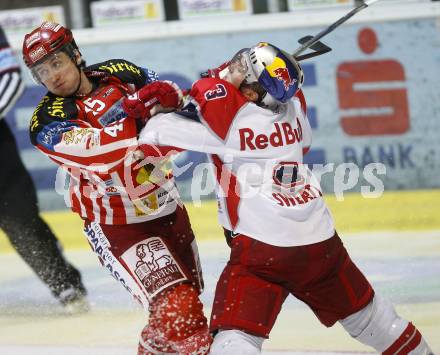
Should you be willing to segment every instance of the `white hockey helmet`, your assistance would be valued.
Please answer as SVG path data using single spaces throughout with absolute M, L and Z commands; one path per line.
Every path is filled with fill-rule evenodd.
M 294 96 L 301 87 L 304 81 L 304 75 L 300 66 L 293 56 L 271 44 L 263 42 L 260 43 L 250 48 L 245 48 L 239 51 L 230 62 L 229 69 L 232 76 L 239 74 L 243 75 L 243 80 L 240 85 L 250 85 L 259 95 L 258 105 L 271 108 L 285 102 Z

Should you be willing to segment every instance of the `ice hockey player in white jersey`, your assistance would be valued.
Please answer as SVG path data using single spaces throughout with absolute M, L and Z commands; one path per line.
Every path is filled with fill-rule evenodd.
M 335 230 L 333 219 L 325 204 L 319 184 L 303 163 L 303 157 L 311 145 L 311 130 L 306 113 L 306 104 L 301 88 L 304 79 L 302 69 L 291 55 L 268 43 L 260 43 L 256 46 L 239 51 L 230 62 L 208 72 L 208 76 L 195 82 L 189 94 L 189 101 L 181 111 L 156 115 L 150 119 L 140 135 L 139 141 L 147 152 L 153 150 L 152 146 L 177 148 L 208 153 L 215 169 L 220 222 L 231 250 L 230 258 L 218 281 L 211 315 L 210 330 L 215 335 L 210 354 L 260 354 L 263 340 L 268 338 L 285 298 L 290 294 L 306 303 L 327 328 L 339 321 L 352 337 L 384 354 L 433 354 L 416 326 L 398 316 L 391 303 L 376 293 L 369 282 L 350 258 Z

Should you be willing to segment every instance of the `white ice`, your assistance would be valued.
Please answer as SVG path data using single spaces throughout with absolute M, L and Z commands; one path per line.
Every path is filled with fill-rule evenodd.
M 67 256 L 82 272 L 92 309 L 87 315 L 67 316 L 45 287 L 15 253 L 0 253 L 0 355 L 135 355 L 138 335 L 146 321 L 143 310 L 132 301 L 130 297 L 100 266 L 95 256 L 88 250 L 67 251 Z M 440 277 L 440 232 L 416 232 L 384 233 L 368 233 L 343 236 L 343 241 L 352 257 L 377 290 L 392 300 L 400 314 L 415 323 L 427 339 L 436 354 L 440 351 Z M 265 342 L 263 354 L 363 354 L 373 352 L 349 337 L 338 324 L 328 329 L 321 325 L 303 303 L 288 297 L 269 340 Z M 216 280 L 228 256 L 227 246 L 222 240 L 199 243 L 206 288 L 202 298 L 209 315 Z

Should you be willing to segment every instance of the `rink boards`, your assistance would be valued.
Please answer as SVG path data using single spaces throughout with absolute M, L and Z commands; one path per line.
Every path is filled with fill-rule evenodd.
M 342 235 L 346 233 L 368 231 L 399 231 L 440 230 L 440 190 L 415 190 L 413 191 L 385 191 L 380 198 L 365 198 L 357 193 L 345 193 L 343 201 L 339 201 L 331 194 L 326 195 L 326 200 L 335 219 L 338 232 Z M 67 210 L 57 211 L 44 212 L 43 215 L 63 244 L 66 249 L 88 248 L 87 244 L 81 233 L 82 225 L 81 218 Z M 191 220 L 192 225 L 198 240 L 221 240 L 223 236 L 222 230 L 218 225 L 216 213 L 216 200 L 204 200 L 199 208 L 191 204 L 186 204 Z M 9 244 L 0 232 L 0 253 L 12 250 Z

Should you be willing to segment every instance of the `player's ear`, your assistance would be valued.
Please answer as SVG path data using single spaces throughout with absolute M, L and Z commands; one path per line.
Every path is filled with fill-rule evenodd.
M 79 65 L 82 63 L 82 59 L 81 55 L 79 51 L 75 49 L 74 52 L 74 56 L 75 62 L 78 66 Z

